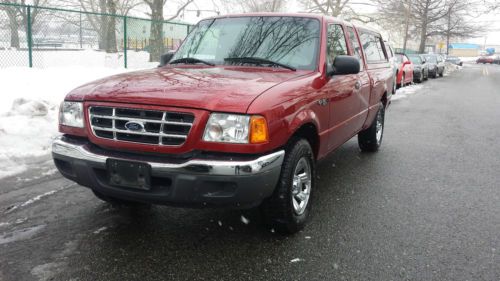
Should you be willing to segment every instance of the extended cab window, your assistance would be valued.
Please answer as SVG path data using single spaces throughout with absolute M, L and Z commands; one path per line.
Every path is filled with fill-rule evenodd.
M 333 64 L 335 57 L 339 55 L 347 55 L 348 51 L 347 50 L 347 46 L 345 37 L 344 32 L 341 25 L 336 24 L 332 24 L 328 26 L 328 32 L 327 55 L 328 63 L 329 65 Z
M 359 41 L 355 33 L 353 28 L 349 27 L 348 26 L 348 31 L 349 39 L 353 48 L 354 52 L 353 56 L 357 57 L 360 61 L 360 71 L 363 71 L 364 67 L 362 51 L 360 46 Z
M 374 34 L 367 32 L 361 32 L 360 39 L 366 54 L 367 63 L 378 63 L 387 61 L 387 58 L 382 47 L 382 43 L 380 38 Z

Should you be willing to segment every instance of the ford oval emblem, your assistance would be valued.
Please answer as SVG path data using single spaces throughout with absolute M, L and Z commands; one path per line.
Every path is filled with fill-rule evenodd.
M 141 122 L 133 121 L 129 121 L 125 124 L 125 128 L 130 131 L 139 132 L 145 131 L 144 130 L 144 124 Z

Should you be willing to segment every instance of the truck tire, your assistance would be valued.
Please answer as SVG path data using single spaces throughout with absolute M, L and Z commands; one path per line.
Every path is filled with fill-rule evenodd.
M 108 196 L 93 189 L 92 190 L 92 191 L 96 197 L 103 201 L 104 201 L 116 207 L 126 207 L 143 208 L 147 208 L 151 207 L 151 204 L 129 201 L 116 198 Z
M 298 138 L 294 138 L 289 141 L 287 147 L 284 161 L 282 165 L 280 178 L 272 196 L 264 201 L 261 206 L 261 209 L 264 221 L 268 226 L 283 234 L 292 234 L 297 232 L 303 228 L 307 222 L 311 211 L 311 196 L 314 189 L 315 177 L 314 155 L 309 142 L 304 139 Z
M 385 106 L 380 102 L 380 107 L 371 125 L 366 129 L 358 133 L 358 144 L 360 148 L 363 152 L 374 152 L 378 150 L 382 142 L 384 128 Z

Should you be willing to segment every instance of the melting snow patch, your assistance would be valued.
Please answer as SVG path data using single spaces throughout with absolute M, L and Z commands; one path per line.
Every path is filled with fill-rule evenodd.
M 392 102 L 393 101 L 405 98 L 410 95 L 414 94 L 419 91 L 423 88 L 423 85 L 419 85 L 421 84 L 417 85 L 412 85 L 401 88 L 397 90 L 396 94 L 391 97 Z
M 98 229 L 93 232 L 94 234 L 98 234 L 106 230 L 108 228 L 106 227 L 102 227 Z
M 10 222 L 0 222 L 0 227 L 6 226 L 10 225 Z
M 0 236 L 0 245 L 17 241 L 29 239 L 33 237 L 35 235 L 45 227 L 45 225 L 37 225 L 39 226 L 35 226 L 27 228 L 15 230 L 9 233 L 4 233 L 4 234 Z
M 35 267 L 31 270 L 31 274 L 37 277 L 39 281 L 54 280 L 56 275 L 62 272 L 63 272 L 63 267 L 66 266 L 66 262 L 52 262 L 54 263 L 49 263 L 41 265 L 39 265 Z
M 241 215 L 241 219 L 242 223 L 247 224 L 245 225 L 249 224 L 250 221 L 245 216 Z
M 303 259 L 299 258 L 295 258 L 291 260 L 290 259 L 290 263 L 295 263 L 305 261 Z
M 49 176 L 55 174 L 58 170 L 54 168 L 52 169 L 50 169 L 42 173 L 43 176 Z
M 55 194 L 57 192 L 67 188 L 67 186 L 56 190 L 52 190 L 45 193 L 39 195 L 35 197 L 30 199 L 19 205 L 15 205 L 6 212 L 7 213 L 9 213 L 19 208 L 20 207 L 24 207 L 32 204 L 40 200 L 45 197 Z

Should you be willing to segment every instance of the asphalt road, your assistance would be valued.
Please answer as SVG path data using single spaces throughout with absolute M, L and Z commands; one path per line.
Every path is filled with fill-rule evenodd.
M 24 174 L 0 180 L 0 280 L 500 280 L 500 66 L 467 65 L 464 69 L 445 77 L 426 82 L 420 92 L 394 102 L 386 115 L 386 126 L 382 149 L 376 154 L 360 153 L 355 138 L 344 145 L 318 166 L 318 183 L 314 200 L 313 219 L 304 231 L 288 238 L 261 226 L 257 211 L 193 210 L 156 206 L 149 210 L 115 209 L 97 200 L 88 189 L 76 185 L 56 174 L 50 162 L 43 163 Z

